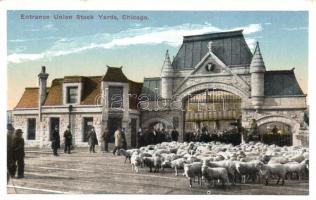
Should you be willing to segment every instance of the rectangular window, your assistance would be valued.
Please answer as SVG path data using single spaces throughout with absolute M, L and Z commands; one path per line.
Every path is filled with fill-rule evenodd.
M 35 140 L 36 132 L 36 119 L 34 118 L 30 118 L 29 120 L 28 118 L 27 129 L 27 139 L 30 140 Z
M 78 101 L 78 87 L 67 87 L 67 103 L 77 103 Z
M 109 101 L 108 99 L 109 104 L 109 108 L 123 108 L 123 87 L 109 87 Z

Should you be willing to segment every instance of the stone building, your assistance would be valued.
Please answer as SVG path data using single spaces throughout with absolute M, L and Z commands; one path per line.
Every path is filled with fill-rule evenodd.
M 183 140 L 183 133 L 205 126 L 211 129 L 225 129 L 229 127 L 230 123 L 241 117 L 243 127 L 249 127 L 252 119 L 256 119 L 260 131 L 270 131 L 273 125 L 292 135 L 291 145 L 308 145 L 308 131 L 304 123 L 304 112 L 307 108 L 306 98 L 297 81 L 293 69 L 272 71 L 267 69 L 258 43 L 253 53 L 249 49 L 241 30 L 235 31 L 188 36 L 184 36 L 182 45 L 172 61 L 167 50 L 160 77 L 144 78 L 144 83 L 137 83 L 130 80 L 124 75 L 121 68 L 108 67 L 106 75 L 97 77 L 69 76 L 53 80 L 50 88 L 46 86 L 48 75 L 43 66 L 42 71 L 38 76 L 39 80 L 39 88 L 26 88 L 19 102 L 12 112 L 13 123 L 15 128 L 21 128 L 26 133 L 25 137 L 29 146 L 45 146 L 49 144 L 52 127 L 58 125 L 61 134 L 69 124 L 74 135 L 74 145 L 83 146 L 87 145 L 85 136 L 89 127 L 93 124 L 99 137 L 106 126 L 112 134 L 117 126 L 125 127 L 129 146 L 135 146 L 137 128 L 150 129 L 158 125 L 168 130 L 175 128 L 179 130 L 180 134 L 179 140 Z
M 77 146 L 87 146 L 87 134 L 92 125 L 95 129 L 99 140 L 101 140 L 101 135 L 106 127 L 110 130 L 111 136 L 111 141 L 113 141 L 113 134 L 117 127 L 125 128 L 127 133 L 126 137 L 130 145 L 135 145 L 136 132 L 140 123 L 140 113 L 137 109 L 137 101 L 128 95 L 131 93 L 140 95 L 142 84 L 130 80 L 122 73 L 122 68 L 108 67 L 105 75 L 92 77 L 82 76 L 66 76 L 63 78 L 53 80 L 51 87 L 47 87 L 47 82 L 48 74 L 45 67 L 42 67 L 42 72 L 38 75 L 39 83 L 39 87 L 35 88 L 26 88 L 20 100 L 13 111 L 13 124 L 16 129 L 21 128 L 24 132 L 27 146 L 35 146 L 44 147 L 50 145 L 50 138 L 52 131 L 55 126 L 59 128 L 61 139 L 63 133 L 69 124 L 73 135 L 73 143 Z

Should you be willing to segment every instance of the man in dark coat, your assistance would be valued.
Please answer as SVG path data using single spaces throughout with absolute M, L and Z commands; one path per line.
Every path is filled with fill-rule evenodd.
M 103 133 L 102 136 L 102 137 L 104 144 L 104 152 L 108 152 L 109 150 L 108 149 L 108 145 L 110 137 L 108 129 L 106 128 Z
M 22 136 L 23 133 L 21 129 L 17 129 L 15 133 L 15 137 L 13 141 L 14 147 L 15 156 L 17 163 L 18 173 L 18 177 L 16 178 L 24 178 L 24 158 L 25 154 L 24 147 L 24 140 Z
M 121 132 L 122 138 L 122 148 L 126 150 L 127 148 L 127 144 L 126 135 L 125 128 L 123 128 Z
M 70 131 L 70 127 L 68 124 L 66 131 L 64 133 L 64 138 L 65 144 L 64 153 L 66 153 L 70 154 L 71 147 L 72 143 L 72 135 Z
M 139 148 L 143 146 L 144 146 L 144 134 L 141 128 L 139 128 L 139 130 L 137 134 L 137 142 L 138 140 L 137 144 L 137 148 Z
M 52 143 L 51 148 L 52 146 L 54 156 L 59 156 L 57 151 L 60 147 L 60 138 L 58 126 L 56 126 L 52 133 Z
M 179 135 L 178 131 L 174 128 L 172 131 L 171 135 L 172 139 L 172 141 L 178 141 L 178 137 Z
M 98 142 L 96 133 L 93 126 L 92 125 L 90 132 L 88 134 L 88 141 L 89 139 L 88 143 L 90 147 L 89 149 L 90 153 L 92 153 L 90 152 L 96 153 L 95 149 L 95 145 L 98 145 Z
M 14 137 L 14 129 L 12 125 L 13 124 L 8 124 L 7 127 L 7 170 L 8 175 L 10 175 L 12 177 L 14 177 L 16 172 L 16 163 L 13 143 Z M 9 176 L 8 178 L 9 181 Z

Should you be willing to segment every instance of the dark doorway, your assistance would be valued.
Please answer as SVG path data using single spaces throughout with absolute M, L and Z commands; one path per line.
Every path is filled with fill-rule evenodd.
M 116 117 L 109 117 L 108 121 L 108 125 L 107 126 L 109 131 L 110 137 L 110 143 L 113 143 L 114 141 L 114 133 L 117 129 L 118 127 L 122 127 L 122 118 Z
M 83 142 L 88 142 L 88 138 L 87 136 L 90 130 L 93 125 L 93 118 L 91 117 L 88 117 L 84 118 L 84 125 L 83 138 Z
M 132 118 L 131 121 L 131 145 L 132 147 L 136 147 L 137 133 L 137 120 Z
M 59 119 L 60 118 L 55 117 L 54 118 L 50 118 L 50 133 L 49 137 L 51 142 L 52 138 L 52 134 L 55 129 L 56 125 L 58 128 L 58 132 L 60 129 L 59 122 L 60 124 Z

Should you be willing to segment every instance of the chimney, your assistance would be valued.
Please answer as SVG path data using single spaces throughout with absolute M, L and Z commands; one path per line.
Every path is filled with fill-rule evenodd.
M 43 105 L 46 98 L 46 91 L 47 83 L 47 79 L 49 75 L 49 74 L 46 73 L 46 67 L 44 66 L 42 66 L 42 70 L 41 71 L 38 75 L 39 81 L 39 107 L 41 107 Z

